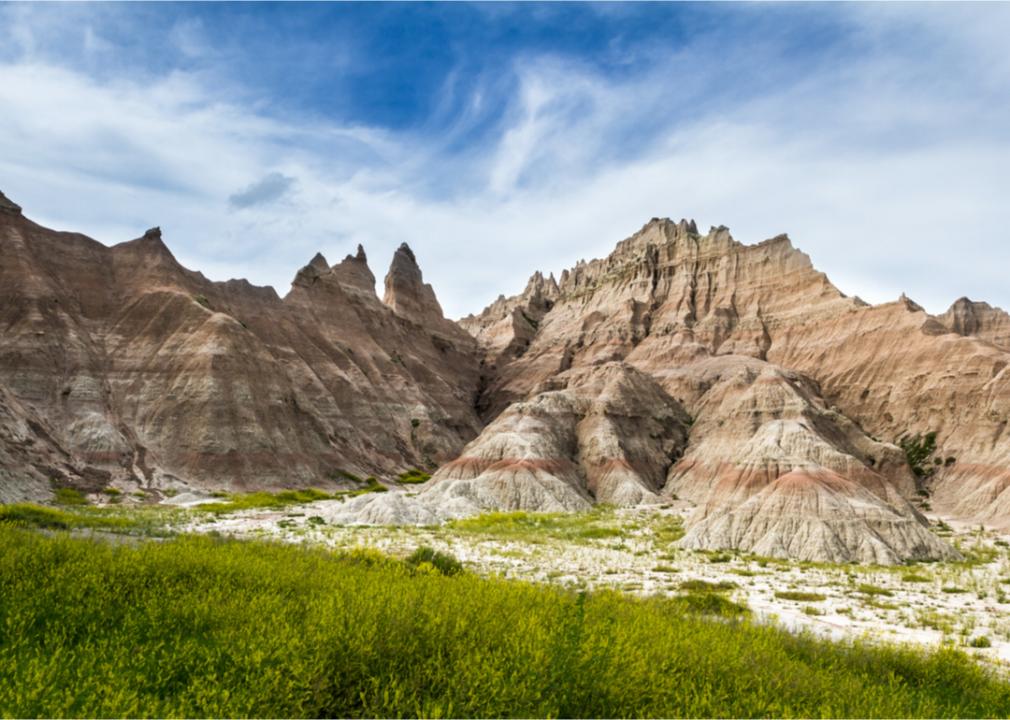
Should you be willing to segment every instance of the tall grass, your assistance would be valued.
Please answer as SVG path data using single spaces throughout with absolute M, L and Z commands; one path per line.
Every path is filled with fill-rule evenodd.
M 1010 714 L 1010 688 L 960 653 L 832 644 L 745 622 L 704 620 L 671 599 L 636 600 L 614 593 L 578 594 L 550 587 L 458 574 L 422 572 L 375 554 L 337 555 L 295 546 L 184 537 L 162 542 L 115 544 L 0 525 L 0 716 L 37 716 L 597 716 L 1005 716 Z

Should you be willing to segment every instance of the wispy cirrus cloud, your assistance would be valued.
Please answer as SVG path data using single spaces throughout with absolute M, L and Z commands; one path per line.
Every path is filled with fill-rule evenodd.
M 1004 6 L 744 6 L 676 8 L 614 8 L 604 27 L 593 23 L 599 8 L 434 8 L 425 19 L 443 24 L 440 71 L 392 62 L 403 51 L 368 38 L 374 27 L 420 17 L 388 6 L 337 18 L 328 33 L 306 36 L 310 55 L 332 43 L 337 61 L 318 77 L 257 85 L 244 79 L 250 61 L 231 37 L 211 44 L 219 16 L 190 16 L 185 8 L 101 9 L 103 23 L 78 7 L 67 15 L 17 6 L 2 7 L 0 68 L 0 187 L 38 220 L 116 243 L 159 223 L 181 260 L 215 278 L 243 275 L 284 292 L 293 273 L 317 250 L 336 258 L 362 242 L 378 275 L 397 244 L 409 241 L 450 315 L 476 311 L 500 292 L 516 292 L 533 269 L 559 270 L 581 258 L 601 255 L 653 215 L 694 216 L 701 223 L 729 225 L 738 239 L 752 243 L 785 230 L 843 290 L 879 302 L 906 292 L 936 312 L 962 293 L 1010 306 L 1004 271 L 1010 256 L 1005 236 L 1010 223 L 1010 98 L 1005 61 L 992 40 L 1010 29 L 1010 14 Z M 557 16 L 594 40 L 589 47 L 539 36 L 537 22 L 549 26 Z M 292 39 L 310 32 L 296 10 L 274 22 Z M 528 34 L 506 44 L 488 23 L 517 23 L 516 13 Z M 146 48 L 152 12 L 169 31 Z M 362 77 L 389 84 L 387 92 L 354 90 Z M 316 106 L 304 102 L 332 75 L 331 90 Z M 256 29 L 257 17 L 243 12 L 230 20 Z M 300 67 L 284 47 L 276 60 L 284 67 Z M 431 92 L 426 101 L 409 89 L 411 78 Z M 402 101 L 387 123 L 381 105 Z

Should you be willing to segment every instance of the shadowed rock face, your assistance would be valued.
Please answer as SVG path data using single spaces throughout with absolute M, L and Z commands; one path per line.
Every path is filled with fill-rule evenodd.
M 340 469 L 360 474 L 397 472 L 406 467 L 434 467 L 455 457 L 481 427 L 473 407 L 479 375 L 475 344 L 471 337 L 443 317 L 433 297 L 421 296 L 425 303 L 402 299 L 416 288 L 394 282 L 396 309 L 379 301 L 363 250 L 332 267 L 319 254 L 297 274 L 290 293 L 282 301 L 271 288 L 256 288 L 245 281 L 213 282 L 177 264 L 156 227 L 134 240 L 108 248 L 82 235 L 50 231 L 13 212 L 0 212 L 0 388 L 13 421 L 12 437 L 22 438 L 28 417 L 34 417 L 45 440 L 24 451 L 62 460 L 42 463 L 73 485 L 85 470 L 153 486 L 179 481 L 204 488 L 247 488 L 331 484 Z M 17 443 L 4 441 L 8 457 Z
M 489 509 L 547 511 L 587 509 L 593 501 L 625 506 L 658 502 L 666 471 L 683 450 L 686 439 L 686 413 L 653 379 L 623 363 L 610 363 L 559 374 L 524 401 L 512 404 L 463 450 L 462 456 L 438 470 L 424 492 L 425 498 L 441 506 L 478 511 Z
M 937 320 L 950 330 L 964 336 L 972 336 L 985 340 L 1006 350 L 1010 350 L 1010 314 L 985 302 L 975 302 L 963 297 L 958 300 L 942 315 L 938 316 Z

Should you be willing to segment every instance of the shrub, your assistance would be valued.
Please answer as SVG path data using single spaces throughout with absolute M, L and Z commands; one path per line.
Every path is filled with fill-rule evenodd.
M 816 593 L 799 591 L 777 591 L 774 596 L 781 599 L 803 602 L 820 602 L 826 599 L 825 595 Z
M 974 648 L 989 648 L 992 644 L 990 639 L 986 636 L 977 636 L 970 641 L 969 645 Z
M 427 482 L 431 477 L 431 475 L 419 469 L 415 468 L 399 474 L 398 477 L 399 482 L 403 484 L 418 484 Z
M 941 588 L 941 592 L 949 594 L 963 594 L 968 592 L 966 589 L 954 586 L 946 586 Z
M 905 573 L 901 578 L 903 582 L 916 583 L 922 583 L 929 582 L 933 579 L 927 575 L 915 573 Z
M 730 591 L 738 586 L 734 583 L 727 581 L 711 582 L 698 579 L 692 579 L 681 582 L 679 586 L 682 590 L 694 592 L 723 592 Z
M 692 592 L 674 596 L 677 603 L 687 612 L 731 618 L 747 615 L 749 611 L 746 607 L 730 600 L 720 594 L 711 592 Z
M 588 527 L 581 529 L 577 532 L 578 537 L 586 539 L 597 539 L 613 537 L 619 537 L 624 534 L 621 529 L 617 527 L 604 527 L 598 526 L 596 527 Z
M 458 574 L 463 571 L 463 566 L 456 558 L 447 553 L 440 552 L 426 546 L 422 546 L 414 551 L 406 560 L 407 565 L 417 567 L 428 565 L 443 575 L 449 576 Z
M 936 448 L 936 432 L 929 432 L 924 435 L 917 434 L 900 438 L 898 444 L 906 454 L 906 459 L 914 474 L 920 477 L 926 477 L 933 474 L 933 469 L 925 465 Z
M 362 490 L 354 491 L 351 495 L 357 495 L 378 492 L 387 492 L 388 488 L 380 483 L 374 476 L 369 476 L 365 482 L 365 486 Z
M 857 586 L 856 590 L 860 593 L 872 596 L 887 596 L 889 597 L 894 595 L 893 591 L 866 583 L 862 583 Z
M 57 504 L 66 506 L 85 505 L 89 504 L 86 498 L 79 490 L 68 487 L 61 487 L 54 490 L 54 500 Z
M 311 516 L 307 518 L 306 522 L 313 525 L 323 525 L 327 522 L 320 516 Z

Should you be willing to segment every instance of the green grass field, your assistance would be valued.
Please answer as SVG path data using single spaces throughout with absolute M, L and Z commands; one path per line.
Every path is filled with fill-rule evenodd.
M 39 531 L 0 523 L 0 716 L 292 716 L 811 716 L 1007 716 L 1010 712 L 1010 687 L 956 650 L 928 651 L 826 643 L 741 620 L 713 619 L 689 611 L 692 604 L 674 599 L 638 600 L 612 592 L 578 594 L 550 587 L 441 571 L 423 552 L 409 564 L 371 553 L 339 555 L 297 546 L 184 537 L 161 541 L 132 538 L 118 542 L 79 538 L 59 530 Z

